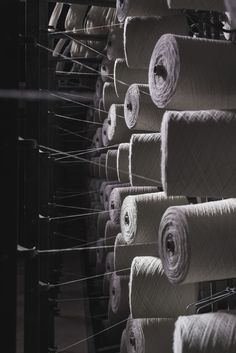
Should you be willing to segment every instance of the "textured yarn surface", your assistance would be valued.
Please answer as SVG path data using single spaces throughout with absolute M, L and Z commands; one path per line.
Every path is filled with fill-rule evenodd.
M 162 182 L 165 192 L 169 195 L 205 196 L 218 198 L 236 196 L 236 141 L 235 137 L 236 125 L 236 114 L 232 112 L 212 111 L 198 111 L 196 112 L 167 112 L 164 116 L 161 131 L 162 143 Z
M 186 307 L 197 300 L 198 292 L 198 288 L 196 284 L 178 285 L 174 285 L 169 282 L 165 275 L 160 259 L 153 257 L 135 257 L 132 263 L 129 288 L 130 288 L 129 294 L 130 310 L 133 318 L 174 318 L 180 315 L 186 314 Z M 190 314 L 190 309 L 188 313 Z
M 149 83 L 150 93 L 154 102 L 158 107 L 176 110 L 195 110 L 218 109 L 236 109 L 236 76 L 231 74 L 234 68 L 236 57 L 236 49 L 234 44 L 228 41 L 180 36 L 169 34 L 165 34 L 158 41 L 153 51 L 149 67 Z
M 235 259 L 236 243 L 236 199 L 228 199 L 219 201 L 209 202 L 201 204 L 171 207 L 165 212 L 161 221 L 159 232 L 159 249 L 165 273 L 169 280 L 173 283 L 186 283 L 219 280 L 236 277 L 236 263 Z

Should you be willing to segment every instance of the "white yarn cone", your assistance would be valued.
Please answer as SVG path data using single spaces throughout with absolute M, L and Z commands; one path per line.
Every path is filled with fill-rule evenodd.
M 236 25 L 236 4 L 234 0 L 225 0 L 225 6 L 230 15 L 232 25 L 235 29 Z
M 117 150 L 109 150 L 106 155 L 106 176 L 107 180 L 118 180 L 116 164 L 117 158 Z
M 121 59 L 119 58 L 115 60 L 114 71 L 114 83 L 116 95 L 121 99 L 124 100 L 125 96 L 126 93 L 129 86 L 134 83 L 147 84 L 148 82 L 148 71 L 144 69 L 130 69 L 126 64 L 126 63 L 125 59 Z
M 149 69 L 149 86 L 151 95 L 154 102 L 158 107 L 176 110 L 232 109 L 236 108 L 236 76 L 231 74 L 234 68 L 236 57 L 236 51 L 233 43 L 226 41 L 187 37 L 167 34 L 161 37 L 155 47 L 151 59 Z
M 122 97 L 117 97 L 115 90 L 115 88 L 114 83 L 106 82 L 105 82 L 103 88 L 103 102 L 105 111 L 109 111 L 111 105 L 114 104 L 119 104 L 123 103 L 124 98 Z
M 126 62 L 129 67 L 134 69 L 139 68 L 148 69 L 152 53 L 157 41 L 158 41 L 163 34 L 169 33 L 181 35 L 188 35 L 189 29 L 186 18 L 185 14 L 177 14 L 179 15 L 164 17 L 130 17 L 126 18 L 124 28 L 124 49 Z
M 123 143 L 119 145 L 117 155 L 117 170 L 118 180 L 123 183 L 129 183 L 129 143 Z
M 125 240 L 128 243 L 153 243 L 158 241 L 158 232 L 160 223 L 163 215 L 168 208 L 168 207 L 188 204 L 186 197 L 167 197 L 163 191 L 158 193 L 153 193 L 130 196 L 126 197 L 122 205 L 120 218 L 121 230 Z M 154 256 L 159 256 L 158 251 Z
M 101 179 L 105 179 L 106 177 L 106 171 L 105 167 L 106 163 L 106 154 L 104 153 L 102 153 L 99 158 L 99 176 Z
M 97 221 L 97 238 L 104 238 L 105 234 L 105 230 L 106 224 L 109 219 L 109 214 L 106 212 L 102 213 L 101 212 L 98 216 Z
M 105 232 L 105 245 L 108 246 L 113 246 L 115 243 L 116 237 L 121 230 L 119 224 L 115 224 L 111 221 L 110 220 L 106 223 Z
M 183 316 L 179 317 L 175 325 L 173 349 L 174 353 L 194 353 L 198 352 L 205 353 L 220 353 L 224 352 L 231 353 L 235 353 L 236 349 L 236 316 L 230 312 L 225 313 L 223 312 L 216 312 L 218 313 L 200 314 L 202 315 Z
M 71 31 L 75 29 L 80 29 L 84 26 L 83 25 L 84 18 L 87 12 L 88 6 L 75 4 L 71 4 L 66 17 L 65 22 L 65 30 L 67 31 Z
M 106 256 L 105 265 L 105 274 L 103 278 L 103 291 L 104 295 L 108 296 L 109 295 L 110 287 L 110 280 L 112 275 L 110 272 L 113 272 L 114 270 L 114 253 L 112 252 L 108 252 Z M 110 274 L 108 274 L 109 272 Z
M 103 123 L 102 132 L 102 138 L 103 146 L 107 147 L 109 145 L 108 134 L 108 118 L 106 118 Z
M 99 107 L 98 105 L 99 111 L 99 118 L 100 122 L 102 122 L 103 123 L 107 117 L 107 113 L 104 108 L 103 100 L 102 97 L 99 101 Z
M 123 186 L 116 188 L 118 187 L 113 188 L 109 196 L 109 210 L 110 218 L 113 222 L 118 224 L 120 223 L 120 219 L 121 207 L 124 200 L 127 196 L 132 195 L 137 195 L 141 194 L 152 193 L 157 191 L 157 188 L 153 187 L 128 187 Z
M 157 133 L 153 133 L 151 134 L 133 134 L 130 141 L 129 162 L 129 174 L 130 182 L 132 186 L 152 186 L 161 187 L 161 134 Z
M 174 285 L 169 282 L 164 273 L 160 259 L 153 257 L 135 257 L 132 263 L 129 288 L 130 286 L 129 298 L 131 314 L 133 318 L 155 318 L 159 317 L 166 318 L 175 317 L 186 314 L 186 307 L 197 300 L 198 296 L 198 285 L 192 284 L 177 286 Z
M 104 273 L 105 269 L 105 264 L 106 252 L 104 248 L 104 240 L 105 239 L 101 238 L 97 240 L 96 245 L 97 246 L 96 253 L 96 272 L 97 274 L 101 274 Z
M 98 128 L 96 131 L 95 138 L 95 142 L 96 148 L 101 148 L 103 146 L 102 139 L 102 128 Z
M 55 29 L 57 28 L 57 24 L 58 22 L 63 9 L 64 4 L 62 3 L 56 3 L 54 7 L 53 11 L 49 20 L 49 24 L 48 22 L 49 27 L 53 27 Z
M 154 346 L 156 352 L 165 353 L 172 353 L 173 337 L 175 322 L 175 320 L 171 318 L 149 319 L 135 319 L 129 318 L 127 322 L 126 331 L 126 337 L 127 353 L 153 353 Z
M 114 263 L 115 271 L 119 271 L 119 275 L 128 275 L 130 274 L 130 270 L 133 259 L 138 256 L 156 256 L 158 253 L 158 247 L 157 243 L 142 244 L 128 245 L 124 238 L 124 236 L 120 233 L 119 233 L 116 238 L 115 242 L 114 251 Z
M 124 116 L 124 105 L 122 104 L 112 104 L 110 107 L 108 115 L 108 127 L 107 131 L 108 139 L 110 145 L 118 144 L 124 142 L 129 142 L 132 133 L 127 127 Z
M 127 329 L 123 330 L 121 338 L 120 349 L 120 353 L 128 353 L 127 349 L 126 340 L 126 330 Z
M 117 59 L 118 58 L 124 58 L 123 36 L 123 26 L 121 25 L 119 26 L 115 26 L 110 32 L 108 37 L 107 46 L 107 55 L 108 59 L 113 61 Z
M 113 82 L 113 77 L 114 65 L 114 61 L 111 61 L 106 58 L 104 58 L 101 64 L 100 73 L 101 71 L 101 77 L 104 82 Z
M 236 277 L 236 264 L 235 259 L 236 243 L 235 239 L 236 225 L 236 199 L 226 199 L 228 200 L 210 202 L 201 204 L 171 207 L 164 214 L 160 225 L 159 234 L 159 249 L 165 273 L 169 280 L 173 283 L 187 283 L 218 280 Z
M 115 182 L 109 183 L 109 185 L 105 188 L 104 193 L 103 202 L 105 210 L 109 210 L 109 201 L 110 195 L 113 189 L 116 188 L 124 187 L 128 187 L 131 185 L 127 184 L 120 184 L 117 180 L 116 184 Z
M 162 16 L 172 14 L 172 12 L 168 9 L 167 2 L 166 0 L 162 0 L 158 1 L 154 0 L 148 0 L 148 2 L 146 2 L 142 0 L 117 0 L 116 4 L 117 16 L 117 17 L 120 22 L 124 22 L 125 18 L 129 16 Z
M 161 132 L 162 138 L 162 161 L 161 163 L 163 188 L 168 195 L 182 195 L 219 198 L 236 196 L 236 186 L 235 182 L 236 174 L 236 165 L 235 161 L 236 145 L 235 133 L 236 129 L 236 114 L 232 112 L 212 111 L 199 111 L 197 112 L 167 112 L 164 116 Z
M 224 0 L 167 0 L 168 5 L 170 9 L 184 9 L 203 10 L 212 11 L 225 12 L 226 8 L 224 4 Z
M 99 189 L 99 198 L 102 205 L 104 202 L 104 195 L 105 189 L 107 185 L 117 184 L 117 182 L 115 181 L 103 181 L 101 184 L 100 188 Z
M 129 276 L 122 276 L 118 275 L 115 273 L 113 273 L 111 278 L 110 287 L 110 301 L 111 309 L 116 316 L 118 317 L 120 321 L 125 319 L 128 317 L 129 313 L 129 285 L 128 287 L 129 281 Z
M 96 96 L 100 99 L 102 97 L 103 93 L 103 88 L 104 82 L 101 77 L 101 76 L 97 79 L 96 84 Z
M 150 96 L 149 91 L 149 85 L 133 84 L 129 88 L 125 97 L 124 108 L 124 112 L 126 124 L 129 129 L 134 129 L 137 131 L 153 131 L 155 132 L 160 131 L 161 123 L 165 110 L 157 108 L 153 102 Z

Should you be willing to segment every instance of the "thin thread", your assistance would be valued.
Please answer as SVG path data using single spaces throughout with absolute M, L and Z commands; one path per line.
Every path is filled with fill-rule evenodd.
M 78 62 L 62 54 L 58 54 L 58 56 L 60 56 L 76 64 L 78 64 L 90 70 L 98 73 L 99 75 L 100 73 L 100 71 L 88 66 L 83 63 Z M 91 47 L 73 38 L 68 35 L 66 35 L 68 38 L 78 43 L 79 44 L 84 46 L 98 54 L 104 56 L 106 59 L 106 55 L 100 53 Z M 37 46 L 46 50 L 53 52 L 51 49 L 44 46 L 39 43 L 37 43 Z M 128 87 L 130 86 L 130 85 L 120 80 L 115 80 L 118 82 Z M 107 75 L 107 77 L 112 79 L 114 82 L 114 75 Z M 140 90 L 143 94 L 150 96 L 148 93 Z M 103 111 L 102 109 L 101 111 Z
M 91 216 L 104 213 L 109 213 L 109 211 L 98 211 L 100 212 L 95 212 L 80 214 L 64 216 L 53 217 L 49 217 L 48 219 L 49 221 L 56 220 L 66 220 L 76 218 L 74 219 L 79 218 L 90 216 Z M 116 209 L 113 211 L 118 210 L 120 209 Z
M 100 300 L 109 299 L 109 296 L 102 296 L 98 297 L 88 297 L 80 298 L 64 299 L 59 299 L 55 300 L 55 302 L 60 303 L 72 302 L 77 301 L 93 300 Z
M 53 114 L 57 117 L 59 117 L 67 120 L 71 120 L 79 122 L 83 122 L 89 124 L 100 125 L 100 126 L 104 124 L 96 122 L 95 122 L 82 119 L 74 118 L 71 117 L 58 114 Z
M 54 235 L 68 239 L 82 242 L 83 243 L 84 243 L 86 244 L 83 244 L 83 246 L 87 244 L 86 243 L 86 241 L 78 238 L 67 235 L 57 232 L 53 232 L 53 236 Z
M 111 27 L 120 26 L 123 24 L 121 23 L 117 23 L 119 24 L 114 23 L 114 24 L 99 26 L 97 26 L 89 27 L 89 30 L 95 29 L 106 28 Z M 66 34 L 68 32 L 72 32 L 71 30 L 65 31 L 59 31 L 51 32 L 54 34 Z M 84 32 L 86 30 L 83 28 L 79 28 L 81 29 L 75 29 L 74 28 L 73 33 L 82 32 L 80 31 Z
M 120 322 L 113 325 L 101 331 L 89 336 L 86 338 L 74 343 L 69 346 L 65 347 L 66 348 L 60 349 L 56 352 L 58 353 L 65 352 L 67 350 L 80 344 L 81 343 L 85 342 L 90 339 L 96 337 L 98 335 L 102 334 L 104 332 L 108 331 L 114 327 L 115 327 L 127 321 L 127 319 L 121 321 Z
M 101 147 L 99 148 L 89 149 L 89 150 L 79 153 L 73 154 L 76 156 L 78 156 L 91 153 L 101 150 L 105 150 L 108 149 L 108 147 Z M 65 157 L 60 157 L 54 160 L 60 160 L 68 158 L 69 158 L 71 157 L 63 156 Z M 109 146 L 109 148 L 109 149 L 114 147 L 118 147 L 120 145 L 116 144 L 118 145 L 113 145 Z
M 69 248 L 52 249 L 46 250 L 36 250 L 36 253 L 43 255 L 44 254 L 60 254 L 75 251 L 83 251 L 98 250 L 103 249 L 101 250 L 108 249 L 113 249 L 114 247 L 114 245 L 95 246 L 87 247 L 86 248 L 86 244 L 83 244 L 84 247 L 80 247 L 76 246 Z M 119 248 L 127 248 L 127 244 L 116 244 L 116 247 Z M 137 247 L 141 244 L 134 244 L 136 243 L 128 245 L 130 247 Z M 150 243 L 144 243 L 146 244 L 153 245 L 157 244 L 152 242 Z
M 61 286 L 73 284 L 83 282 L 92 279 L 99 278 L 116 273 L 124 271 L 130 270 L 130 268 L 125 268 L 125 269 L 109 272 L 105 272 L 105 273 L 92 276 L 78 279 L 77 280 L 69 281 L 61 283 L 55 284 L 50 284 L 49 286 L 52 288 L 59 287 Z
M 94 194 L 98 192 L 96 191 L 87 191 L 89 192 L 77 193 L 76 193 L 64 196 L 59 196 L 55 195 L 56 198 L 61 199 L 71 198 L 72 197 L 83 196 L 91 194 Z
M 93 140 L 80 135 L 77 133 L 70 130 L 65 129 L 58 126 L 58 130 L 59 129 L 63 131 L 67 132 L 72 135 L 74 135 L 81 138 L 85 139 L 91 142 L 93 142 Z
M 74 209 L 79 210 L 86 210 L 98 212 L 96 211 L 100 211 L 99 212 L 102 210 L 98 209 L 88 208 L 76 206 L 63 205 L 54 203 L 48 203 L 49 206 L 57 207 L 62 208 Z
M 94 161 L 92 161 L 88 159 L 82 158 L 77 156 L 71 155 L 65 152 L 61 152 L 61 154 L 64 154 L 69 157 L 84 161 L 85 162 L 87 162 L 91 164 L 97 165 L 99 166 L 100 164 Z M 156 180 L 139 175 L 132 173 L 132 175 L 136 176 L 142 179 L 149 181 L 156 182 Z M 41 148 L 44 148 L 49 150 L 50 151 L 56 152 L 60 152 L 60 151 L 44 146 L 40 145 Z M 122 173 L 129 175 L 130 174 L 126 171 L 121 170 Z M 110 170 L 117 170 L 117 168 L 109 167 Z

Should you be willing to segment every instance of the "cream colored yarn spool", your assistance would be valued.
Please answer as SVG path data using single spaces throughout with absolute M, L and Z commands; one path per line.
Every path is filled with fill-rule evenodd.
M 111 192 L 109 196 L 109 210 L 110 218 L 113 222 L 118 224 L 120 223 L 120 219 L 121 207 L 124 200 L 127 196 L 132 195 L 146 194 L 149 193 L 157 192 L 157 188 L 153 187 L 131 187 L 129 186 L 125 187 L 124 185 L 120 187 L 114 187 Z
M 106 154 L 104 153 L 102 153 L 99 158 L 99 176 L 101 179 L 105 179 L 106 177 L 106 168 L 105 170 L 106 162 Z
M 106 252 L 104 248 L 104 240 L 105 239 L 101 238 L 97 240 L 96 245 L 97 246 L 96 253 L 96 272 L 97 274 L 101 274 L 104 273 L 105 269 L 105 264 Z
M 115 243 L 116 238 L 117 234 L 121 231 L 120 225 L 119 224 L 115 224 L 111 221 L 110 220 L 106 223 L 105 232 L 105 245 L 108 246 L 113 246 Z
M 162 160 L 161 165 L 163 189 L 169 195 L 182 195 L 219 198 L 236 196 L 236 186 L 235 182 L 236 174 L 235 156 L 236 150 L 236 142 L 235 138 L 236 124 L 236 115 L 234 112 L 212 111 L 199 111 L 197 112 L 167 112 L 164 116 L 161 130 L 162 140 Z
M 104 295 L 109 295 L 110 287 L 110 281 L 112 274 L 107 274 L 114 271 L 114 253 L 112 252 L 108 252 L 106 256 L 105 267 L 105 274 L 103 280 L 103 291 Z
M 110 287 L 110 303 L 112 312 L 113 312 L 120 321 L 126 319 L 129 315 L 129 276 L 122 276 L 118 275 L 115 273 L 113 273 L 111 278 Z
M 114 270 L 114 253 L 112 252 L 108 252 L 106 256 L 105 268 L 106 272 L 113 272 Z
M 167 1 L 169 8 L 174 9 L 184 9 L 203 10 L 212 11 L 225 12 L 226 8 L 224 4 L 224 0 L 167 0 Z
M 105 213 L 101 213 L 98 215 L 97 222 L 97 238 L 104 238 L 105 234 L 105 230 L 106 224 L 109 219 L 109 215 L 108 212 L 103 212 Z
M 121 338 L 120 349 L 120 353 L 128 353 L 127 348 L 126 339 L 127 341 L 126 334 L 126 330 L 127 329 L 123 330 Z
M 108 59 L 113 61 L 117 59 L 118 58 L 124 58 L 123 36 L 123 25 L 119 25 L 121 26 L 115 26 L 110 32 L 108 37 L 107 46 L 107 57 Z
M 171 318 L 147 319 L 133 319 L 130 317 L 127 322 L 126 331 L 126 337 L 127 353 L 152 353 L 154 348 L 156 352 L 165 353 L 172 353 L 173 337 L 174 330 L 175 324 L 175 319 Z
M 115 181 L 111 183 L 109 181 L 109 185 L 106 186 L 104 192 L 103 202 L 105 210 L 109 210 L 109 201 L 110 195 L 113 189 L 117 187 L 117 188 L 122 187 L 127 187 L 130 185 L 128 184 L 120 184 L 117 180 L 116 184 Z
M 69 9 L 65 20 L 65 30 L 67 31 L 71 31 L 75 29 L 80 29 L 84 26 L 83 25 L 84 18 L 87 12 L 88 6 L 75 4 L 71 4 Z
M 102 205 L 104 202 L 104 195 L 105 189 L 107 185 L 117 184 L 117 182 L 115 181 L 103 181 L 101 184 L 99 191 L 99 198 Z
M 198 352 L 205 353 L 220 353 L 224 352 L 231 353 L 235 353 L 236 349 L 236 316 L 230 312 L 224 313 L 226 312 L 209 313 L 205 314 L 188 316 L 188 317 L 183 316 L 179 317 L 175 325 L 173 349 L 174 353 L 194 353 Z
M 103 146 L 102 139 L 102 128 L 98 128 L 96 131 L 95 138 L 95 142 L 96 148 L 99 148 Z
M 107 113 L 104 108 L 103 101 L 102 97 L 99 101 L 99 107 L 98 105 L 99 111 L 99 118 L 100 122 L 102 122 L 103 123 L 107 117 Z
M 231 74 L 234 68 L 236 57 L 236 51 L 233 43 L 225 41 L 180 36 L 169 34 L 165 34 L 160 38 L 155 47 L 151 59 L 149 69 L 149 86 L 152 99 L 155 104 L 161 108 L 167 108 L 175 110 L 195 110 L 218 109 L 232 109 L 236 108 L 236 76 Z
M 49 28 L 52 27 L 55 29 L 57 28 L 57 24 L 63 9 L 64 4 L 62 3 L 56 3 L 55 5 L 49 21 Z
M 136 83 L 144 84 L 148 83 L 148 71 L 144 69 L 130 69 L 126 64 L 126 63 L 125 59 L 121 59 L 119 58 L 115 60 L 114 71 L 114 83 L 116 95 L 121 99 L 124 100 L 125 96 L 126 93 L 128 88 L 131 84 Z
M 234 27 L 235 29 L 236 25 L 236 4 L 234 0 L 225 0 L 225 5 L 229 14 L 233 28 Z
M 117 158 L 117 150 L 109 150 L 106 155 L 106 176 L 107 180 L 118 180 L 116 164 Z
M 159 317 L 166 318 L 172 317 L 173 318 L 186 313 L 186 307 L 191 303 L 196 302 L 198 295 L 198 286 L 194 284 L 190 284 L 178 286 L 171 284 L 165 276 L 160 259 L 153 257 L 137 257 L 133 260 L 131 268 L 129 300 L 131 314 L 133 318 L 155 318 Z
M 110 107 L 108 115 L 108 127 L 107 131 L 108 139 L 110 145 L 118 144 L 124 142 L 129 142 L 132 133 L 127 127 L 124 116 L 124 105 L 122 104 L 112 104 Z
M 104 81 L 102 80 L 101 76 L 97 79 L 96 84 L 96 95 L 99 99 L 100 100 L 102 98 L 103 90 Z
M 120 22 L 124 22 L 125 18 L 129 16 L 163 16 L 172 14 L 172 12 L 168 9 L 167 2 L 166 0 L 162 0 L 158 1 L 154 0 L 148 0 L 148 2 L 146 2 L 142 0 L 117 0 L 116 4 L 117 16 L 117 17 Z
M 119 271 L 119 275 L 128 275 L 130 274 L 130 270 L 133 259 L 138 256 L 156 256 L 158 253 L 158 247 L 157 243 L 139 244 L 132 245 L 128 245 L 124 238 L 124 236 L 120 233 L 119 233 L 116 238 L 115 242 L 114 251 L 114 263 L 115 271 Z
M 104 58 L 101 64 L 100 71 L 101 73 L 101 77 L 104 82 L 113 82 L 113 77 L 114 65 L 114 61 L 109 60 L 106 58 Z
M 163 215 L 168 208 L 168 207 L 188 204 L 188 201 L 186 197 L 167 197 L 164 192 L 152 193 L 139 195 L 135 195 L 126 197 L 122 205 L 120 218 L 121 230 L 125 240 L 128 244 L 135 243 L 153 243 L 158 241 L 158 232 L 160 223 Z M 158 257 L 158 252 L 154 255 Z
M 108 118 L 106 118 L 103 123 L 102 132 L 102 138 L 103 146 L 107 147 L 109 145 L 108 134 Z
M 218 280 L 236 277 L 236 267 L 235 258 L 236 244 L 235 240 L 236 224 L 236 199 L 227 199 L 225 200 L 217 201 L 200 204 L 183 206 L 170 207 L 164 214 L 160 225 L 159 234 L 159 249 L 165 273 L 169 280 L 173 283 L 187 283 Z
M 129 174 L 130 182 L 132 186 L 161 186 L 161 134 L 157 133 L 148 134 L 133 134 L 130 141 L 129 162 Z
M 189 29 L 186 18 L 185 14 L 177 14 L 179 15 L 164 17 L 130 17 L 126 18 L 124 28 L 124 49 L 126 62 L 128 66 L 133 69 L 140 68 L 144 69 L 148 69 L 150 61 L 151 56 L 156 43 L 163 34 L 169 33 L 181 35 L 188 35 Z
M 117 170 L 118 180 L 121 182 L 125 183 L 129 183 L 129 143 L 123 143 L 119 145 L 117 153 Z
M 123 97 L 117 97 L 115 90 L 115 88 L 114 83 L 106 82 L 105 81 L 103 88 L 103 102 L 105 111 L 109 111 L 111 105 L 114 104 L 119 104 L 123 103 Z
M 155 132 L 160 131 L 161 123 L 165 110 L 157 108 L 153 102 L 150 96 L 149 91 L 149 85 L 133 84 L 129 88 L 125 97 L 124 108 L 124 112 L 126 124 L 129 129 L 134 129 L 137 131 L 153 131 Z

